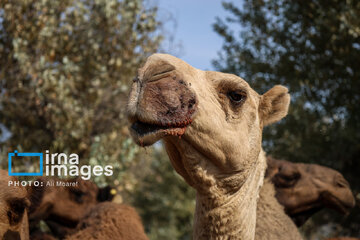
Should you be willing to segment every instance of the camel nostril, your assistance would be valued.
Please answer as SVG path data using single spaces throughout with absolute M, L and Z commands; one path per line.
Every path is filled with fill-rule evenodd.
M 188 105 L 188 109 L 191 109 L 195 104 L 195 99 L 193 99 L 189 101 Z

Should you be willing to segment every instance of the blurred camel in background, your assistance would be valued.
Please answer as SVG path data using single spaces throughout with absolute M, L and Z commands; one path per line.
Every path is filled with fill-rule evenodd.
M 30 227 L 31 232 L 36 231 L 37 229 L 37 223 L 41 220 L 45 221 L 54 236 L 61 238 L 74 232 L 79 222 L 88 211 L 97 204 L 104 201 L 111 201 L 114 195 L 110 193 L 111 187 L 99 188 L 94 182 L 83 180 L 81 178 L 61 180 L 70 183 L 77 183 L 76 186 L 46 186 L 46 183 L 59 181 L 61 179 L 53 178 L 47 178 L 43 177 L 36 180 L 43 183 L 43 187 L 32 187 L 31 202 L 37 206 L 32 207 L 29 215 Z
M 52 182 L 60 180 L 55 178 L 41 178 L 37 181 L 41 181 L 45 187 L 34 187 L 32 198 L 37 207 L 30 213 L 30 222 L 32 226 L 31 239 L 38 240 L 45 240 L 54 238 L 71 240 L 80 239 L 108 239 L 131 240 L 148 240 L 146 235 L 140 218 L 135 209 L 128 205 L 109 202 L 114 196 L 111 192 L 111 187 L 98 188 L 95 183 L 80 179 L 82 178 L 63 180 L 69 183 L 78 183 L 74 187 L 56 187 L 52 186 L 46 187 L 46 182 Z M 51 234 L 39 232 L 37 228 L 37 222 L 43 220 L 51 230 Z
M 265 176 L 270 179 L 274 183 L 276 191 L 276 197 L 280 204 L 284 206 L 285 211 L 293 220 L 297 226 L 303 225 L 309 217 L 324 208 L 328 208 L 333 209 L 343 214 L 348 213 L 350 209 L 355 206 L 355 199 L 351 191 L 349 184 L 345 179 L 342 174 L 337 171 L 330 168 L 315 164 L 295 163 L 283 160 L 278 160 L 271 157 L 267 157 L 268 168 Z

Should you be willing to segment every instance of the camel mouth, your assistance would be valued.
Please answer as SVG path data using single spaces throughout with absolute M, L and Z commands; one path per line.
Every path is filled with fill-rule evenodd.
M 153 144 L 157 141 L 164 137 L 169 136 L 175 136 L 180 137 L 185 134 L 186 129 L 191 123 L 193 119 L 189 119 L 183 122 L 171 123 L 149 123 L 141 121 L 137 121 L 133 122 L 130 128 L 130 132 L 132 136 L 136 143 L 142 146 L 148 146 Z
M 335 210 L 343 214 L 348 214 L 350 209 L 354 207 L 355 205 L 355 201 L 351 201 L 351 199 L 342 199 L 335 196 L 329 193 L 324 193 L 322 197 L 323 197 L 323 200 L 326 206 Z
M 350 209 L 354 207 L 354 203 L 349 200 L 350 201 L 343 201 L 338 198 L 335 196 L 327 192 L 326 192 L 322 194 L 321 198 L 322 204 L 320 203 L 316 204 L 313 202 L 306 204 L 302 206 L 298 206 L 295 211 L 288 211 L 289 216 L 293 219 L 297 226 L 300 226 L 304 224 L 307 220 L 309 218 L 315 213 L 321 210 L 322 208 L 327 207 L 337 211 L 341 213 L 342 214 L 348 214 Z

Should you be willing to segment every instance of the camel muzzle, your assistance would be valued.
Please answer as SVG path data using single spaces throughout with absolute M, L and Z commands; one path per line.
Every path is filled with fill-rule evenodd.
M 189 83 L 188 85 L 174 69 L 154 76 L 143 79 L 136 79 L 133 84 L 137 85 L 132 90 L 129 96 L 137 96 L 136 100 L 137 104 L 131 107 L 136 108 L 128 110 L 128 117 L 132 125 L 130 129 L 131 135 L 138 144 L 143 146 L 152 144 L 156 141 L 166 136 L 176 136 L 181 137 L 185 132 L 186 128 L 193 120 L 193 116 L 196 111 L 197 100 L 195 94 L 191 89 Z

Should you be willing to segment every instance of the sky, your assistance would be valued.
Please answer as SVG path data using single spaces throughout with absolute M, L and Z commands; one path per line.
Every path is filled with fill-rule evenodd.
M 224 18 L 227 14 L 223 8 L 220 0 L 157 0 L 157 4 L 159 7 L 159 14 L 160 20 L 167 19 L 170 14 L 176 23 L 176 29 L 170 19 L 169 24 L 164 26 L 174 33 L 174 41 L 183 45 L 179 51 L 170 52 L 195 67 L 204 70 L 215 70 L 211 64 L 211 60 L 217 58 L 217 52 L 222 48 L 222 39 L 213 30 L 212 25 L 215 21 L 216 17 Z

